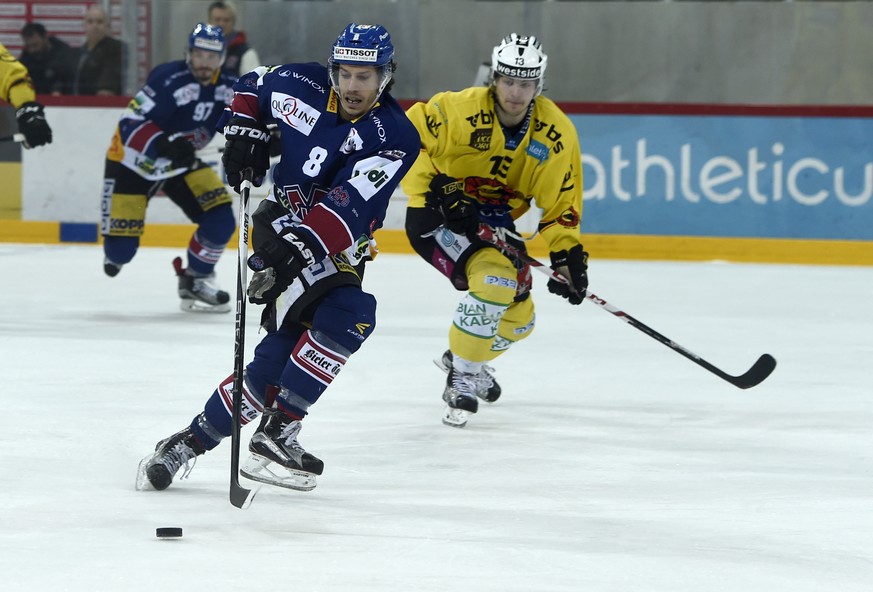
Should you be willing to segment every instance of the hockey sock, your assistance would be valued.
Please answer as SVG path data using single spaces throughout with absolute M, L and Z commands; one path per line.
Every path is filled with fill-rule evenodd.
M 189 275 L 197 277 L 204 277 L 209 275 L 213 272 L 215 265 L 223 253 L 226 244 L 217 244 L 201 238 L 199 231 L 195 231 L 189 243 L 187 253 L 188 267 L 186 271 Z
M 311 405 L 315 403 L 324 391 L 339 373 L 346 362 L 351 352 L 318 331 L 306 331 L 299 340 L 281 377 L 282 389 L 276 400 L 278 407 L 292 417 L 303 418 Z
M 139 237 L 104 236 L 104 245 L 103 243 L 104 254 L 111 262 L 119 266 L 129 263 L 134 257 L 137 251 L 139 244 Z
M 233 406 L 233 376 L 231 373 L 219 386 L 208 399 L 203 412 L 192 420 L 191 426 L 195 436 L 204 446 L 208 450 L 217 446 L 220 440 L 231 435 L 231 429 Z M 243 384 L 241 415 L 241 425 L 245 425 L 257 417 L 264 409 L 264 391 L 255 390 L 245 377 Z

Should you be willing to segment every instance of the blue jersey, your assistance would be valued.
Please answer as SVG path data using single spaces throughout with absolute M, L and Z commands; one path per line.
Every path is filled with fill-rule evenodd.
M 418 156 L 421 141 L 418 133 L 396 101 L 385 92 L 368 113 L 353 121 L 343 120 L 339 114 L 338 98 L 329 84 L 327 67 L 314 63 L 259 68 L 241 78 L 235 87 L 236 95 L 230 115 L 257 120 L 266 125 L 276 124 L 281 132 L 281 159 L 272 172 L 274 184 L 269 199 L 280 203 L 289 213 L 298 234 L 306 233 L 310 243 L 321 247 L 325 255 L 336 254 L 353 245 L 362 236 L 370 237 L 382 225 L 392 193 Z
M 215 134 L 215 126 L 233 97 L 233 85 L 237 78 L 218 72 L 209 85 L 203 86 L 194 77 L 185 61 L 180 60 L 163 64 L 153 69 L 145 85 L 131 101 L 119 121 L 107 158 L 120 163 L 147 179 L 158 180 L 178 175 L 188 169 L 173 169 L 170 160 L 159 156 L 155 144 L 155 139 L 163 134 L 175 137 L 179 135 L 186 137 L 198 149 L 206 145 Z

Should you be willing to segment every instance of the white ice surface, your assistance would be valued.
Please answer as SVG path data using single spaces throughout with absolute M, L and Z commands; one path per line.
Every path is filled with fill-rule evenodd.
M 264 487 L 246 512 L 228 504 L 229 441 L 200 459 L 189 478 L 162 492 L 136 492 L 133 487 L 136 464 L 159 440 L 186 425 L 232 367 L 234 315 L 195 316 L 178 311 L 171 261 L 177 250 L 145 249 L 113 280 L 102 275 L 100 247 L 0 245 L 0 363 L 4 412 L 0 442 L 0 590 L 140 591 L 209 590 L 367 591 L 870 592 L 873 582 L 873 268 L 601 261 L 591 257 L 592 291 L 728 372 L 739 375 L 766 351 L 780 362 L 774 374 L 757 388 L 741 391 L 588 302 L 574 308 L 546 292 L 544 279 L 535 273 L 538 329 L 494 364 L 505 394 L 459 430 L 441 425 L 443 375 L 430 360 L 442 353 L 457 295 L 437 273 L 416 257 L 384 254 L 369 268 L 366 285 L 379 299 L 378 328 L 306 418 L 300 442 L 327 463 L 317 489 L 308 494 Z M 237 256 L 230 250 L 219 264 L 219 280 L 234 294 Z M 247 350 L 257 344 L 257 307 L 249 306 Z M 180 540 L 156 540 L 155 527 L 183 526 Z

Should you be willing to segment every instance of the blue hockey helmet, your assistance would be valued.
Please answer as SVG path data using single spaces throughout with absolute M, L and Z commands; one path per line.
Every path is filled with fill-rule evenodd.
M 381 94 L 389 82 L 396 67 L 393 59 L 394 55 L 394 49 L 389 32 L 384 26 L 378 24 L 374 25 L 351 23 L 341 32 L 333 44 L 328 64 L 331 82 L 336 89 L 339 85 L 336 75 L 340 64 L 344 64 L 356 66 L 373 66 L 378 69 L 382 78 L 380 83 L 379 94 Z
M 204 23 L 198 23 L 190 33 L 187 46 L 186 57 L 189 57 L 191 50 L 198 49 L 221 54 L 221 61 L 223 64 L 226 53 L 227 43 L 222 28 Z

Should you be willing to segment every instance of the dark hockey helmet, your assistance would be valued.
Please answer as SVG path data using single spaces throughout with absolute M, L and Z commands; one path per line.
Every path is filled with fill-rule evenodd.
M 190 59 L 190 52 L 194 49 L 198 49 L 221 54 L 221 61 L 222 65 L 226 56 L 226 51 L 227 43 L 222 28 L 204 23 L 198 23 L 190 33 L 186 50 L 186 60 Z
M 513 33 L 504 38 L 499 45 L 494 47 L 492 54 L 491 76 L 493 80 L 496 75 L 525 80 L 537 80 L 537 94 L 542 92 L 544 76 L 547 64 L 547 55 L 543 52 L 541 44 L 535 36 L 523 36 Z
M 334 42 L 328 62 L 331 83 L 337 90 L 339 86 L 337 74 L 340 63 L 356 66 L 375 66 L 379 71 L 381 78 L 378 95 L 382 93 L 390 81 L 396 68 L 394 61 L 394 47 L 389 33 L 385 27 L 378 24 L 373 25 L 350 23 L 340 34 Z

